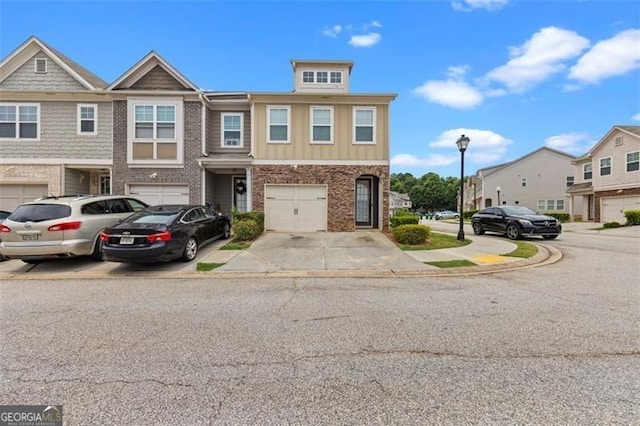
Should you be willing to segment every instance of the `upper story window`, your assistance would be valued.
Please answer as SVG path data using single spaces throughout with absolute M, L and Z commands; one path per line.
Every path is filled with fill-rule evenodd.
M 267 141 L 271 143 L 290 143 L 290 106 L 267 106 Z
M 574 176 L 567 176 L 566 179 L 566 186 L 569 187 L 574 185 Z
M 328 83 L 328 72 L 326 71 L 319 71 L 317 72 L 316 73 L 316 82 L 319 83 Z
M 128 99 L 128 106 L 129 110 L 128 121 L 129 135 L 128 142 L 128 157 L 130 162 L 145 163 L 156 163 L 160 162 L 171 163 L 181 163 L 183 155 L 182 125 L 181 121 L 183 112 L 182 100 L 175 99 Z
M 235 148 L 243 147 L 243 113 L 221 113 L 221 139 L 222 147 Z
M 303 82 L 306 83 L 313 83 L 314 81 L 314 72 L 312 71 L 303 71 Z
M 339 84 L 342 83 L 342 72 L 338 72 L 330 72 L 330 82 L 333 83 Z
M 583 167 L 583 178 L 584 180 L 588 180 L 592 179 L 592 164 L 590 163 L 588 164 L 584 164 Z
M 311 107 L 310 109 L 311 119 L 310 117 L 311 125 L 311 143 L 333 143 L 333 107 Z
M 605 158 L 601 158 L 600 161 L 600 174 L 601 176 L 610 175 L 611 173 L 611 157 L 607 157 Z
M 77 126 L 78 124 L 77 131 L 78 135 L 93 135 L 97 134 L 97 105 L 93 104 L 78 104 L 77 121 L 78 121 Z
M 13 139 L 39 139 L 40 121 L 40 104 L 20 104 L 0 103 L 0 138 Z
M 638 171 L 640 168 L 640 151 L 636 151 L 636 152 L 627 153 L 626 156 L 626 171 L 629 172 Z
M 35 58 L 34 69 L 35 67 L 34 72 L 40 74 L 48 73 L 47 72 L 47 59 L 45 58 Z
M 527 187 L 527 179 L 526 177 L 522 177 L 521 180 L 521 187 Z
M 353 107 L 353 144 L 375 144 L 376 124 L 376 111 L 375 107 Z
M 336 84 L 342 84 L 342 71 L 302 71 L 302 83 L 314 83 L 325 84 L 329 83 Z

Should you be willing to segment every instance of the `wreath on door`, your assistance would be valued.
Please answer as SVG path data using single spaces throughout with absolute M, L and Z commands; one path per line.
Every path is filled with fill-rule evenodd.
M 246 190 L 246 184 L 243 182 L 241 181 L 236 183 L 235 188 L 236 193 L 240 195 L 245 194 Z

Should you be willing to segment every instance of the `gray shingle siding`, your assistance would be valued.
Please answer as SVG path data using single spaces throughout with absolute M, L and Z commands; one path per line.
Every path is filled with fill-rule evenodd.
M 61 67 L 44 53 L 39 52 L 27 61 L 19 68 L 0 84 L 0 89 L 5 90 L 25 90 L 38 91 L 36 90 L 61 92 L 65 91 L 88 90 L 70 75 Z M 47 73 L 35 73 L 35 58 L 47 58 Z
M 40 103 L 40 141 L 29 139 L 3 139 L 0 145 L 0 158 L 41 158 L 74 159 L 110 160 L 112 156 L 112 109 L 111 102 L 81 102 L 89 104 L 96 104 L 98 109 L 97 135 L 77 135 L 77 102 L 57 102 L 53 101 L 41 102 L 30 101 L 27 103 Z M 15 102 L 4 98 L 2 102 Z

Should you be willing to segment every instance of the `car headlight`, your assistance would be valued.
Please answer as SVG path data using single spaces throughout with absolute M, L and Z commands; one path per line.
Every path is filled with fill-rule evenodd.
M 533 227 L 533 225 L 531 221 L 523 219 L 519 219 L 518 221 L 521 225 L 529 227 Z

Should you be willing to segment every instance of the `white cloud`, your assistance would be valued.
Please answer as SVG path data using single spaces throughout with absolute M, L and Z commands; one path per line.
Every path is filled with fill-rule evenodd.
M 638 113 L 634 115 L 630 118 L 635 121 L 640 121 L 640 113 Z
M 475 9 L 485 9 L 491 11 L 495 11 L 500 9 L 508 4 L 509 0 L 464 0 L 460 1 L 452 1 L 452 8 L 455 10 L 467 12 L 471 11 Z
M 382 24 L 378 21 L 375 20 L 370 23 L 371 26 L 379 28 L 382 27 Z
M 640 67 L 640 29 L 633 29 L 620 32 L 613 37 L 609 39 L 601 41 L 594 45 L 592 49 L 582 56 L 574 66 L 570 69 L 569 78 L 586 83 L 597 83 L 602 80 L 609 77 L 624 74 L 632 70 Z
M 380 42 L 381 40 L 381 34 L 373 32 L 365 35 L 352 35 L 348 43 L 355 47 L 370 47 Z
M 323 33 L 326 37 L 336 38 L 338 34 L 342 31 L 342 26 L 340 25 L 333 25 L 332 27 L 324 30 Z
M 479 91 L 465 82 L 453 79 L 449 79 L 444 81 L 429 80 L 424 84 L 414 89 L 414 93 L 425 98 L 431 102 L 455 108 L 463 109 L 472 108 L 482 103 L 483 97 Z
M 391 165 L 396 166 L 410 168 L 421 168 L 434 167 L 447 166 L 459 161 L 459 154 L 445 155 L 435 154 L 427 155 L 423 159 L 411 154 L 399 154 L 391 157 Z
M 580 155 L 588 151 L 588 150 L 594 143 L 588 133 L 570 132 L 552 136 L 545 139 L 545 145 L 563 152 Z
M 488 73 L 485 78 L 488 81 L 499 81 L 508 87 L 510 91 L 518 93 L 526 91 L 532 86 L 565 69 L 563 62 L 579 55 L 590 45 L 589 40 L 572 31 L 554 27 L 547 27 L 538 31 L 527 41 L 523 45 L 509 48 L 512 59 L 506 64 L 496 68 Z
M 458 152 L 456 142 L 460 137 L 463 134 L 470 138 L 470 142 L 465 156 L 475 163 L 482 164 L 489 164 L 499 162 L 504 156 L 508 146 L 513 142 L 499 134 L 489 130 L 460 128 L 448 130 L 440 134 L 436 140 L 429 143 L 429 147 L 434 148 L 449 148 Z

